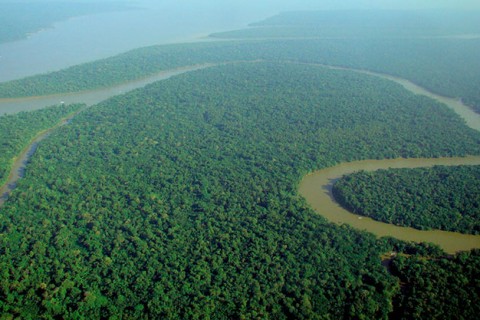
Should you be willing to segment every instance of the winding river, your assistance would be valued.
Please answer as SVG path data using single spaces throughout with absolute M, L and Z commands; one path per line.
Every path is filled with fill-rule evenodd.
M 409 159 L 369 160 L 346 163 L 314 172 L 303 178 L 299 186 L 299 192 L 317 212 L 332 222 L 340 224 L 348 224 L 356 228 L 365 230 L 380 236 L 390 236 L 407 241 L 426 242 L 436 243 L 449 253 L 476 248 L 480 248 L 480 236 L 466 235 L 453 232 L 437 231 L 424 231 L 387 224 L 353 214 L 346 210 L 336 203 L 331 193 L 331 188 L 334 181 L 344 175 L 360 170 L 375 170 L 389 168 L 405 168 L 424 167 L 438 165 L 480 164 L 480 156 L 459 158 Z M 39 109 L 46 106 L 61 103 L 85 103 L 90 106 L 113 96 L 124 93 L 156 81 L 163 80 L 179 74 L 214 66 L 219 64 L 201 64 L 164 71 L 152 76 L 108 88 L 77 93 L 28 98 L 10 99 L 0 99 L 0 114 Z M 351 71 L 379 77 L 393 81 L 400 84 L 408 90 L 416 94 L 422 94 L 445 104 L 452 109 L 464 119 L 469 127 L 480 130 L 480 115 L 474 112 L 459 100 L 449 98 L 434 94 L 407 80 L 389 75 L 362 70 L 326 65 L 319 65 L 326 68 Z M 0 205 L 2 205 L 8 195 L 22 176 L 28 161 L 35 151 L 39 142 L 46 137 L 51 130 L 55 129 L 58 125 L 53 128 L 38 134 L 31 144 L 17 157 L 7 181 L 0 189 Z
M 344 175 L 362 170 L 369 171 L 392 168 L 407 168 L 428 167 L 436 165 L 480 165 L 480 156 L 472 156 L 468 157 L 444 158 L 429 158 L 368 160 L 343 163 L 336 166 L 323 169 L 309 174 L 303 178 L 299 185 L 299 192 L 307 201 L 315 211 L 330 221 L 339 224 L 347 224 L 359 229 L 367 231 L 379 236 L 391 236 L 405 241 L 426 242 L 435 243 L 448 253 L 453 253 L 480 247 L 480 235 L 470 235 L 453 232 L 434 230 L 423 231 L 407 227 L 402 227 L 377 221 L 372 219 L 354 214 L 340 206 L 335 200 L 332 193 L 332 186 L 334 182 Z M 447 105 L 464 119 L 469 127 L 480 131 L 480 115 L 473 111 L 459 100 L 445 97 L 432 93 L 421 87 L 407 80 L 389 75 L 363 70 L 324 65 L 326 68 L 351 71 L 375 76 L 390 80 L 400 84 L 405 88 L 413 93 L 427 96 Z
M 0 115 L 40 109 L 50 105 L 56 105 L 60 103 L 64 103 L 68 104 L 75 103 L 85 103 L 87 107 L 98 103 L 116 95 L 122 94 L 147 85 L 154 82 L 167 79 L 173 76 L 214 66 L 214 64 L 202 64 L 189 66 L 163 71 L 151 76 L 135 80 L 110 87 L 101 89 L 74 93 L 35 97 L 8 99 L 0 99 Z M 0 186 L 0 207 L 4 204 L 10 193 L 16 186 L 19 179 L 23 177 L 28 163 L 35 152 L 40 142 L 44 139 L 55 129 L 60 126 L 68 123 L 74 115 L 73 116 L 63 119 L 56 125 L 49 129 L 40 132 L 33 138 L 31 142 L 15 159 L 6 182 Z

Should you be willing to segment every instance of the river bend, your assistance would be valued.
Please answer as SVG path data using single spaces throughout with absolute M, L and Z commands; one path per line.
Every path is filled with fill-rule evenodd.
M 428 167 L 436 165 L 480 165 L 480 156 L 472 156 L 468 157 L 444 158 L 421 158 L 403 159 L 369 160 L 342 163 L 336 166 L 317 171 L 304 177 L 299 186 L 299 192 L 307 201 L 315 211 L 330 221 L 339 224 L 347 224 L 353 227 L 370 232 L 378 236 L 389 236 L 406 241 L 425 242 L 433 242 L 449 253 L 480 248 L 480 236 L 464 234 L 454 232 L 435 230 L 420 230 L 407 227 L 402 227 L 378 221 L 352 213 L 339 205 L 335 200 L 332 193 L 332 187 L 334 182 L 344 175 L 362 170 L 369 171 L 392 168 L 407 168 Z
M 344 175 L 362 170 L 369 171 L 392 168 L 407 168 L 428 167 L 436 165 L 480 165 L 480 156 L 471 156 L 469 157 L 445 158 L 433 158 L 369 160 L 342 163 L 336 166 L 323 169 L 309 174 L 302 179 L 298 188 L 299 192 L 307 201 L 315 211 L 330 221 L 339 224 L 347 224 L 359 229 L 367 231 L 379 236 L 389 236 L 408 241 L 435 243 L 448 253 L 454 253 L 460 251 L 470 250 L 474 248 L 480 248 L 480 235 L 470 235 L 454 232 L 435 230 L 424 231 L 406 227 L 402 227 L 377 221 L 370 218 L 354 214 L 340 206 L 335 200 L 332 193 L 332 184 Z M 480 116 L 458 99 L 453 99 L 435 94 L 407 80 L 389 75 L 363 70 L 324 65 L 326 68 L 351 71 L 374 76 L 393 81 L 400 84 L 406 89 L 416 94 L 424 95 L 446 105 L 454 111 L 465 120 L 467 126 L 476 130 L 480 131 Z

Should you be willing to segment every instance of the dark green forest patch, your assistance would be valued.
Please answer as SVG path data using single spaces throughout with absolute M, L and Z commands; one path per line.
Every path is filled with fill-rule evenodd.
M 406 257 L 399 256 L 393 260 L 391 267 L 392 273 L 398 276 L 403 285 L 402 290 L 403 295 L 398 295 L 394 300 L 394 309 L 398 311 L 391 317 L 394 319 L 475 319 L 480 312 L 480 308 L 477 302 L 480 286 L 478 282 L 480 278 L 480 250 L 473 250 L 469 252 L 461 253 L 452 258 L 441 257 L 431 258 L 425 258 L 416 256 Z

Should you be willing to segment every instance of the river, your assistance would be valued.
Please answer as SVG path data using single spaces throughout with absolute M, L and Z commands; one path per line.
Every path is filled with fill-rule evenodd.
M 18 180 L 24 176 L 25 170 L 29 160 L 35 152 L 37 148 L 39 142 L 46 138 L 48 134 L 47 132 L 43 132 L 38 135 L 37 136 L 28 147 L 23 150 L 20 155 L 17 156 L 11 169 L 9 175 L 5 184 L 0 186 L 0 206 L 2 206 L 7 199 L 10 193 L 16 186 Z
M 418 85 L 408 80 L 387 74 L 374 72 L 368 70 L 349 68 L 327 65 L 320 65 L 327 68 L 337 70 L 345 70 L 374 76 L 393 81 L 401 85 L 406 89 L 415 94 L 423 95 L 435 100 L 446 105 L 458 114 L 463 119 L 470 128 L 480 131 L 480 114 L 476 113 L 469 107 L 463 104 L 461 100 L 443 96 L 433 93 Z
M 274 14 L 283 8 L 279 5 L 270 5 L 270 7 L 260 3 L 235 1 L 191 2 L 187 4 L 183 1 L 173 0 L 136 0 L 128 3 L 137 9 L 85 15 L 54 23 L 52 27 L 31 34 L 28 38 L 14 42 L 0 43 L 0 82 L 59 70 L 71 66 L 112 56 L 130 50 L 141 47 L 161 44 L 197 41 L 203 41 L 209 33 L 244 28 L 253 21 L 257 21 Z
M 299 185 L 298 191 L 307 201 L 315 211 L 332 222 L 339 224 L 347 224 L 359 229 L 368 231 L 378 236 L 391 236 L 402 240 L 420 242 L 433 242 L 449 253 L 468 250 L 475 248 L 480 248 L 480 235 L 469 235 L 438 230 L 424 231 L 406 227 L 401 227 L 381 222 L 354 214 L 343 208 L 336 202 L 332 194 L 332 186 L 334 182 L 344 175 L 362 170 L 371 171 L 380 169 L 429 167 L 435 165 L 480 165 L 480 156 L 457 158 L 435 158 L 368 160 L 344 163 L 314 172 L 304 177 Z M 424 95 L 445 104 L 462 117 L 468 126 L 480 132 L 480 115 L 474 112 L 459 100 L 441 96 L 430 92 L 423 88 L 407 80 L 389 75 L 364 70 L 352 69 L 326 65 L 327 68 L 352 71 L 375 76 L 390 80 L 400 84 L 408 90 L 416 94 Z
M 98 103 L 111 97 L 139 88 L 156 81 L 164 80 L 176 75 L 213 66 L 212 64 L 197 65 L 187 66 L 170 70 L 163 71 L 151 76 L 106 88 L 95 90 L 85 91 L 74 93 L 50 95 L 46 96 L 22 98 L 0 99 L 0 115 L 9 114 L 25 111 L 30 111 L 45 108 L 46 106 L 57 105 L 63 103 L 67 104 L 78 103 L 84 103 L 90 106 Z
M 44 108 L 47 106 L 62 103 L 85 103 L 87 107 L 98 103 L 114 96 L 128 92 L 154 82 L 167 79 L 173 76 L 214 66 L 214 64 L 202 64 L 182 67 L 170 70 L 164 71 L 152 76 L 143 78 L 107 88 L 83 92 L 36 97 L 12 99 L 0 99 L 0 115 Z M 39 143 L 48 136 L 49 133 L 57 127 L 69 123 L 64 118 L 60 123 L 49 129 L 38 133 L 29 146 L 26 147 L 15 159 L 6 182 L 0 186 L 0 206 L 2 206 L 10 193 L 16 186 L 19 179 L 23 177 L 26 167 L 30 159 L 34 154 Z

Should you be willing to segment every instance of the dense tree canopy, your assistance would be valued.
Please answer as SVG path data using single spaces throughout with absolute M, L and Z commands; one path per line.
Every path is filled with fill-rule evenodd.
M 480 250 L 473 251 L 460 254 L 453 258 L 438 258 L 408 257 L 400 256 L 394 260 L 391 267 L 392 273 L 399 276 L 404 294 L 397 296 L 394 301 L 395 309 L 399 311 L 391 318 L 396 319 L 476 319 L 480 311 L 480 307 L 478 303 L 480 271 Z
M 297 64 L 245 63 L 217 67 L 185 74 L 109 100 L 79 114 L 70 125 L 58 129 L 39 148 L 27 172 L 0 213 L 0 307 L 3 314 L 23 317 L 108 318 L 204 318 L 219 319 L 246 318 L 319 318 L 386 319 L 393 310 L 393 302 L 401 293 L 398 281 L 380 265 L 380 255 L 394 247 L 392 243 L 344 226 L 332 225 L 309 209 L 296 192 L 296 185 L 305 173 L 342 161 L 370 158 L 479 154 L 480 133 L 470 129 L 449 109 L 428 99 L 413 95 L 394 83 L 369 76 Z

